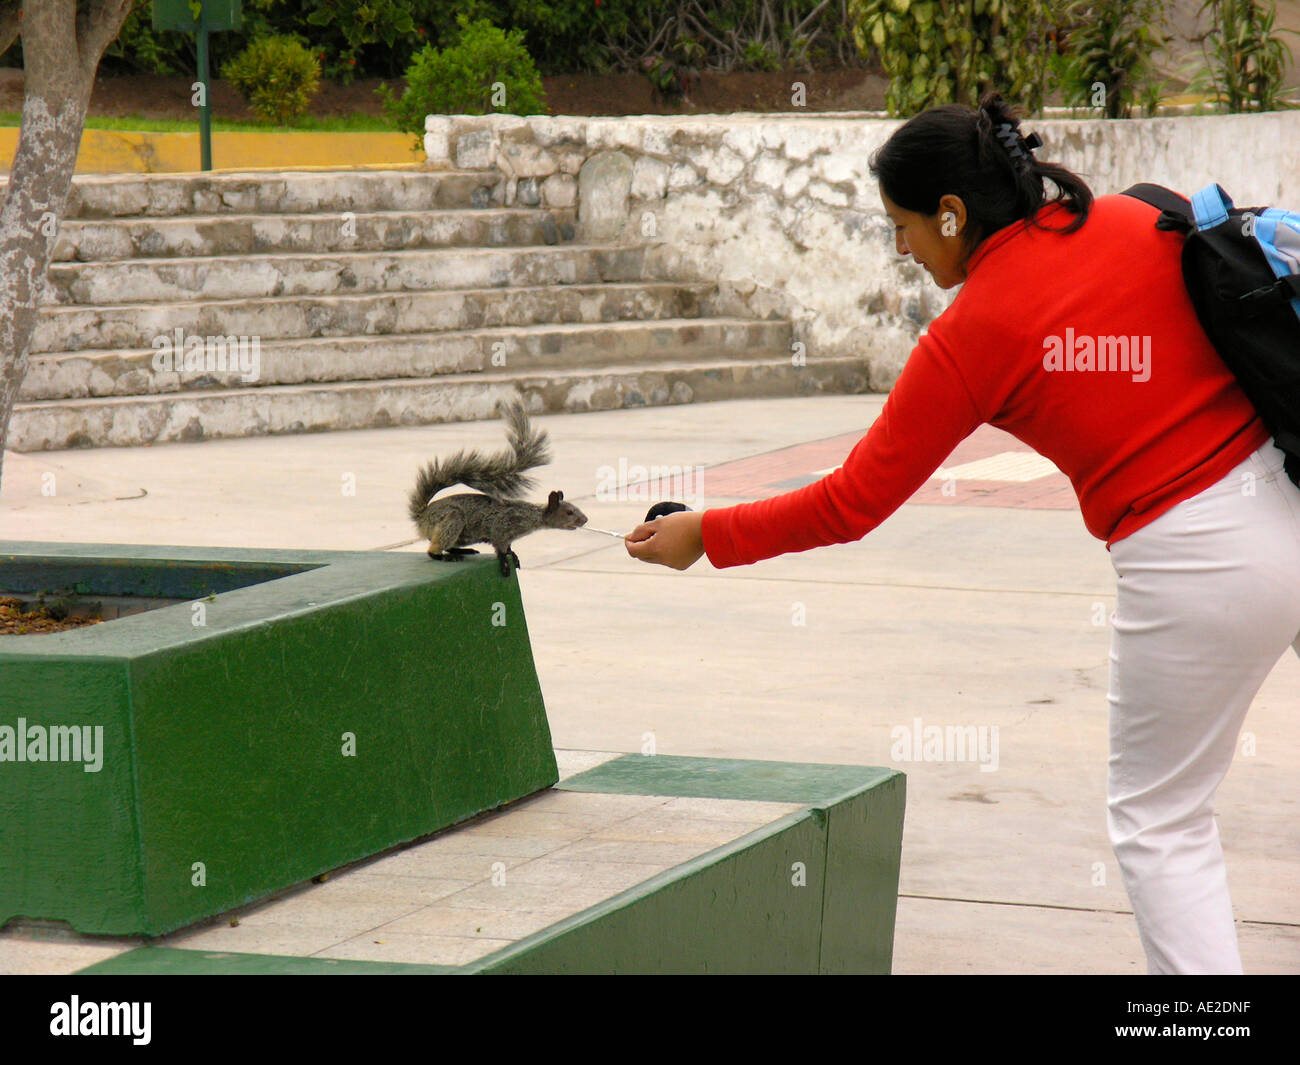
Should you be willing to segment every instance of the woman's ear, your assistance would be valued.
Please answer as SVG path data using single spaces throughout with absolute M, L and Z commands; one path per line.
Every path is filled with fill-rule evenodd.
M 938 215 L 941 237 L 961 237 L 965 232 L 968 219 L 965 205 L 961 198 L 953 194 L 945 194 L 940 198 Z

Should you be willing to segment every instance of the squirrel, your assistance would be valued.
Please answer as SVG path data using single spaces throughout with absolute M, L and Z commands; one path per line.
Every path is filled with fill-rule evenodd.
M 571 530 L 584 526 L 588 519 L 575 505 L 564 501 L 562 491 L 551 491 L 546 506 L 529 503 L 518 498 L 536 482 L 523 472 L 551 462 L 547 431 L 533 430 L 522 402 L 516 402 L 504 411 L 510 449 L 493 455 L 461 450 L 449 457 L 426 464 L 419 472 L 409 499 L 409 514 L 421 535 L 429 540 L 428 553 L 432 558 L 451 561 L 478 553 L 467 545 L 487 542 L 495 549 L 503 577 L 510 576 L 510 561 L 518 570 L 519 561 L 511 546 L 513 541 L 542 527 Z M 477 491 L 433 499 L 439 490 L 461 483 Z

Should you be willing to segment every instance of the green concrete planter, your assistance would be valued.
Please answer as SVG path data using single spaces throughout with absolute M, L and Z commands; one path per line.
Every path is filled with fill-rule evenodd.
M 435 564 L 422 555 L 8 543 L 0 546 L 0 592 L 28 596 L 59 589 L 119 606 L 133 597 L 153 609 L 66 633 L 0 637 L 0 924 L 15 918 L 61 921 L 84 933 L 159 935 L 551 786 L 559 779 L 516 580 L 501 578 L 494 559 Z

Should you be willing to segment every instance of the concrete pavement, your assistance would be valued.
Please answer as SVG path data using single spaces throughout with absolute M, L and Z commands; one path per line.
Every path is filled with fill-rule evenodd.
M 865 540 L 719 572 L 703 560 L 684 574 L 635 562 L 618 541 L 587 532 L 540 532 L 518 543 L 520 578 L 537 665 L 557 748 L 672 754 L 896 766 L 908 774 L 908 802 L 894 961 L 896 973 L 1139 973 L 1146 970 L 1133 919 L 1105 833 L 1107 617 L 1114 604 L 1114 578 L 1104 545 L 1088 536 L 1076 509 L 1036 509 L 1023 491 L 999 496 L 993 482 L 957 480 L 951 497 L 907 505 Z M 0 504 L 0 539 L 420 551 L 403 511 L 417 462 L 462 446 L 501 447 L 501 422 L 476 423 L 103 450 L 7 455 Z M 713 497 L 709 479 L 728 486 L 743 459 L 754 484 L 804 484 L 826 466 L 825 451 L 798 445 L 866 430 L 885 397 L 868 395 L 716 403 L 543 417 L 558 458 L 539 478 L 539 490 L 562 489 L 599 528 L 630 530 L 649 504 L 641 498 L 595 498 L 609 467 L 703 466 L 704 506 L 728 505 L 741 497 Z M 1300 868 L 1300 827 L 1295 818 L 1300 762 L 1300 661 L 1288 655 L 1271 674 L 1246 721 L 1255 753 L 1241 753 L 1220 792 L 1218 812 L 1247 972 L 1300 973 L 1300 907 L 1293 892 Z M 900 760 L 900 736 L 930 726 L 997 727 L 996 762 Z

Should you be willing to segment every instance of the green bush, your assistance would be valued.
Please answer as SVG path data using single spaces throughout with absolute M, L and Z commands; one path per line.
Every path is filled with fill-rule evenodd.
M 846 0 L 588 0 L 242 0 L 243 24 L 241 30 L 212 34 L 209 44 L 214 70 L 262 37 L 290 34 L 308 43 L 321 62 L 323 77 L 347 83 L 355 79 L 400 76 L 425 44 L 441 47 L 456 43 L 460 18 L 482 19 L 523 32 L 523 41 L 543 74 L 641 72 L 647 59 L 674 62 L 691 43 L 699 44 L 701 57 L 689 65 L 709 71 L 762 70 L 793 64 L 803 70 L 865 65 L 853 41 Z M 180 32 L 152 30 L 150 0 L 138 0 L 100 67 L 105 74 L 193 75 L 195 65 L 194 37 Z M 0 58 L 0 66 L 22 66 L 21 39 Z
M 196 52 L 194 36 L 180 31 L 164 30 L 155 31 L 152 27 L 153 4 L 147 0 L 136 0 L 116 39 L 108 46 L 99 68 L 102 74 L 110 76 L 148 74 L 193 76 L 196 68 Z M 286 0 L 242 0 L 243 24 L 240 31 L 214 33 L 209 38 L 210 60 L 215 70 L 254 40 L 279 33 L 293 33 L 297 26 L 272 24 L 272 13 Z M 294 13 L 293 18 L 301 24 L 302 18 Z
M 304 114 L 319 89 L 320 67 L 316 57 L 294 38 L 281 36 L 258 39 L 222 68 L 222 76 L 232 82 L 235 88 L 257 114 L 268 121 L 279 124 L 288 122 Z
M 100 70 L 105 73 L 147 73 L 174 75 L 187 72 L 187 65 L 181 60 L 180 49 L 186 43 L 183 34 L 152 30 L 152 5 L 140 4 L 128 14 L 118 35 L 108 46 L 101 61 Z
M 1198 38 L 1202 46 L 1201 68 L 1196 71 L 1189 87 L 1192 91 L 1211 94 L 1230 112 L 1282 110 L 1296 106 L 1285 86 L 1288 46 L 1277 34 L 1297 32 L 1285 29 L 1275 30 L 1276 4 L 1270 0 L 1205 0 L 1200 9 L 1201 17 L 1209 13 L 1210 28 Z
M 1097 107 L 1106 118 L 1131 118 L 1135 108 L 1141 105 L 1149 116 L 1155 113 L 1159 102 L 1161 81 L 1151 57 L 1165 42 L 1162 0 L 1073 0 L 1066 9 L 1066 16 L 1073 20 L 1056 70 L 1065 100 L 1072 105 Z
M 315 45 L 328 45 L 333 58 L 328 69 L 329 76 L 347 84 L 368 65 L 376 65 L 401 46 L 409 52 L 417 33 L 410 0 L 300 0 L 299 10 L 306 10 L 305 22 L 311 27 L 306 31 Z
M 541 77 L 522 41 L 522 31 L 504 32 L 486 20 L 470 21 L 462 16 L 460 41 L 440 51 L 428 45 L 417 55 L 406 73 L 406 90 L 397 98 L 385 84 L 378 91 L 390 120 L 401 130 L 422 135 L 426 114 L 483 114 L 495 112 L 525 115 L 546 113 Z
M 848 0 L 855 40 L 864 55 L 875 49 L 890 83 L 885 102 L 891 116 L 909 116 L 937 105 L 957 103 L 975 106 L 985 89 L 995 89 L 1033 113 L 1041 108 L 1049 73 L 1052 53 L 1047 31 L 1051 24 L 1051 5 L 1045 0 L 878 0 Z

